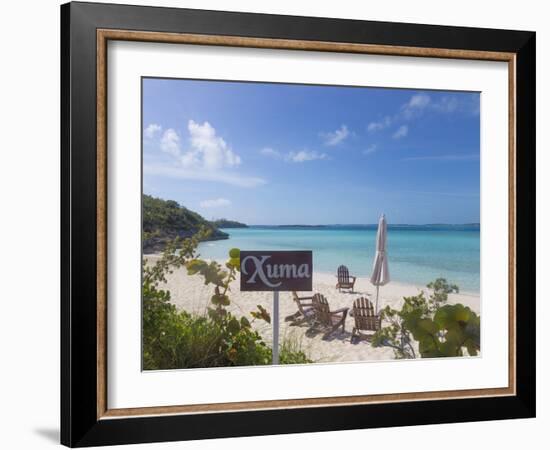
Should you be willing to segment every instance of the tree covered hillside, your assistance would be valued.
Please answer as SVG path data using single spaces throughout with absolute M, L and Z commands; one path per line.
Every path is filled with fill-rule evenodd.
M 220 228 L 247 228 L 249 227 L 245 224 L 237 221 L 225 219 L 222 219 L 224 218 L 212 221 L 212 223 L 215 227 Z
M 196 233 L 201 227 L 212 230 L 209 239 L 210 240 L 228 239 L 228 235 L 217 228 L 199 214 L 180 205 L 176 201 L 157 198 L 144 194 L 142 203 L 143 223 L 143 252 L 150 253 L 161 251 L 167 241 L 179 237 L 189 237 Z

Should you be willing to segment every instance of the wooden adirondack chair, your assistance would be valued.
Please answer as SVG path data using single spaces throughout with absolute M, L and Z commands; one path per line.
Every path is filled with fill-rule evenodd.
M 315 314 L 312 301 L 313 296 L 299 297 L 296 291 L 292 292 L 293 299 L 296 304 L 298 308 L 297 312 L 285 318 L 285 322 L 286 321 L 292 322 L 291 325 L 299 325 L 305 322 L 312 323 L 315 318 Z
M 355 275 L 350 277 L 349 272 L 347 267 L 343 265 L 340 265 L 337 270 L 337 282 L 336 286 L 341 292 L 341 289 L 350 289 L 353 293 L 354 286 L 356 279 Z
M 375 315 L 374 307 L 369 299 L 364 297 L 362 297 L 355 300 L 353 306 L 351 314 L 353 316 L 355 323 L 350 340 L 352 344 L 355 339 L 365 339 L 369 340 L 374 332 L 378 331 L 381 327 L 381 319 L 379 315 Z M 372 332 L 368 334 L 364 334 L 365 331 Z
M 313 306 L 315 314 L 315 322 L 328 330 L 322 338 L 326 338 L 333 333 L 341 326 L 343 333 L 345 330 L 345 321 L 349 308 L 345 307 L 337 310 L 331 311 L 327 300 L 322 294 L 317 293 L 313 297 Z

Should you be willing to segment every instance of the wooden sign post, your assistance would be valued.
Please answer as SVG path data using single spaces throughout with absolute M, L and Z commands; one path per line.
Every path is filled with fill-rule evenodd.
M 311 251 L 240 251 L 240 258 L 241 270 L 240 287 L 241 291 L 273 291 L 273 305 L 271 319 L 273 329 L 272 364 L 279 365 L 279 291 L 312 291 L 312 277 L 313 271 Z

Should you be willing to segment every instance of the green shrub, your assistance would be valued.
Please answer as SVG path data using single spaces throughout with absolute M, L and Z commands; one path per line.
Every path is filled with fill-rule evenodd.
M 301 364 L 312 363 L 313 361 L 307 356 L 302 347 L 301 342 L 296 336 L 292 335 L 287 335 L 289 336 L 284 336 L 279 349 L 279 360 L 280 364 Z
M 190 238 L 171 242 L 165 249 L 163 256 L 152 265 L 143 264 L 143 366 L 145 370 L 208 367 L 217 367 L 271 364 L 272 351 L 246 317 L 236 317 L 226 309 L 230 302 L 230 284 L 236 277 L 236 272 L 240 269 L 239 250 L 234 248 L 230 252 L 230 258 L 223 269 L 217 262 L 208 262 L 198 259 L 195 252 L 198 242 L 205 237 L 202 232 Z M 212 284 L 214 288 L 206 316 L 195 315 L 184 311 L 177 311 L 174 305 L 170 303 L 170 292 L 159 288 L 162 283 L 166 282 L 166 274 L 172 273 L 176 268 L 186 266 L 188 274 L 202 276 L 206 285 Z M 283 342 L 280 354 L 280 363 L 287 364 L 311 362 L 300 349 Z M 269 312 L 260 307 L 258 311 L 251 312 L 252 321 L 263 320 L 270 322 Z
M 373 346 L 390 346 L 394 351 L 395 357 L 399 359 L 410 358 L 417 358 L 413 340 L 418 343 L 418 351 L 421 357 L 436 357 L 463 356 L 465 348 L 470 356 L 476 356 L 480 348 L 480 317 L 469 308 L 461 304 L 449 305 L 444 305 L 447 301 L 449 293 L 458 292 L 458 287 L 441 278 L 427 285 L 433 291 L 427 299 L 423 291 L 418 296 L 404 297 L 404 303 L 400 311 L 388 307 L 384 308 L 380 314 L 383 321 L 388 324 L 373 335 Z

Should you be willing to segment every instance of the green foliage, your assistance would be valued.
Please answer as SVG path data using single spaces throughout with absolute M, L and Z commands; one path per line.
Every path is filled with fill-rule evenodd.
M 280 345 L 279 354 L 279 360 L 280 364 L 304 364 L 314 362 L 308 358 L 306 354 L 302 348 L 301 341 L 292 335 L 285 335 Z
M 418 341 L 419 351 L 422 357 L 438 357 L 463 356 L 463 348 L 466 348 L 470 356 L 477 355 L 480 345 L 480 323 L 479 316 L 462 304 L 440 306 L 432 318 L 407 317 L 404 322 L 404 326 L 412 333 L 414 339 Z
M 269 313 L 259 305 L 259 311 L 251 311 L 252 321 L 245 317 L 237 317 L 226 309 L 230 304 L 230 283 L 236 279 L 236 273 L 240 270 L 239 249 L 231 249 L 225 268 L 215 262 L 207 262 L 197 258 L 196 249 L 198 242 L 208 236 L 209 230 L 202 229 L 193 237 L 171 241 L 166 247 L 161 258 L 151 265 L 143 264 L 143 365 L 145 370 L 206 367 L 217 367 L 271 364 L 272 350 L 252 326 L 252 322 L 257 319 L 270 321 Z M 180 267 L 185 267 L 189 275 L 197 275 L 203 277 L 205 285 L 213 285 L 213 290 L 206 316 L 197 316 L 184 311 L 178 311 L 170 302 L 170 292 L 159 287 L 166 282 L 166 275 Z M 303 363 L 309 361 L 303 352 L 283 345 L 280 359 L 282 364 Z
M 405 297 L 401 310 L 396 310 L 389 307 L 384 308 L 380 313 L 382 321 L 389 324 L 376 332 L 373 338 L 373 346 L 388 346 L 393 348 L 395 357 L 399 359 L 417 357 L 413 340 L 418 343 L 418 351 L 421 357 L 434 357 L 463 356 L 465 348 L 470 356 L 476 356 L 480 348 L 480 317 L 469 308 L 461 304 L 445 305 L 449 293 L 458 292 L 458 287 L 453 284 L 448 284 L 445 279 L 440 278 L 426 285 L 433 291 L 427 299 L 423 291 L 417 296 Z
M 197 229 L 202 226 L 208 228 L 213 228 L 204 218 L 197 213 L 179 205 L 176 201 L 157 198 L 144 194 L 142 206 L 143 208 L 143 230 L 146 232 L 153 232 L 157 230 L 172 231 L 178 231 L 182 229 Z
M 143 246 L 145 251 L 155 251 L 162 250 L 164 246 L 171 240 L 178 237 L 191 237 L 198 232 L 199 228 L 210 232 L 206 239 L 226 239 L 228 235 L 222 232 L 196 212 L 190 210 L 180 205 L 176 202 L 172 200 L 165 200 L 146 195 L 142 196 L 143 228 Z
M 261 305 L 257 305 L 258 310 L 256 311 L 252 311 L 251 314 L 254 318 L 262 320 L 270 324 L 271 322 L 271 317 L 268 311 Z
M 199 367 L 201 359 L 204 355 L 198 345 L 191 345 L 196 339 L 197 334 L 202 336 L 204 342 L 209 342 L 209 337 L 200 330 L 201 323 L 193 323 L 190 316 L 186 313 L 178 313 L 174 305 L 170 303 L 170 292 L 159 287 L 166 282 L 166 276 L 195 256 L 195 250 L 200 240 L 208 235 L 208 231 L 202 229 L 197 235 L 187 239 L 176 239 L 168 243 L 164 249 L 163 256 L 153 264 L 147 264 L 143 259 L 142 274 L 142 316 L 143 338 L 143 366 L 146 370 L 182 367 Z
M 453 293 L 458 293 L 460 288 L 455 284 L 449 284 L 444 278 L 439 278 L 434 281 L 427 284 L 427 288 L 432 289 L 432 294 L 430 298 L 432 310 L 438 309 L 437 308 L 447 301 L 448 294 Z

